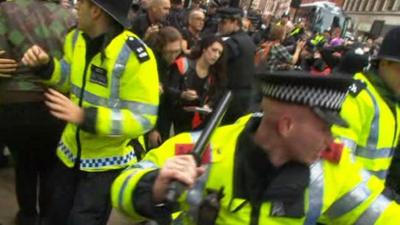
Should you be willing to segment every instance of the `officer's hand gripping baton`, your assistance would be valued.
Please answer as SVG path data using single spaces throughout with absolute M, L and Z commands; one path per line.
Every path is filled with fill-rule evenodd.
M 223 97 L 220 101 L 215 111 L 212 115 L 209 122 L 203 130 L 191 153 L 195 159 L 198 166 L 200 166 L 202 157 L 206 149 L 208 142 L 217 126 L 219 125 L 227 109 L 232 98 L 232 92 L 228 91 Z M 175 203 L 184 191 L 186 189 L 184 184 L 178 181 L 173 181 L 170 185 L 167 191 L 166 199 L 168 203 Z

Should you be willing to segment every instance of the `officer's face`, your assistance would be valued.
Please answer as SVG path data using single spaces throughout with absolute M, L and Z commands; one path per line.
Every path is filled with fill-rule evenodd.
M 302 110 L 297 111 L 297 115 L 293 117 L 292 126 L 290 131 L 285 138 L 287 145 L 287 152 L 288 156 L 291 160 L 309 165 L 313 163 L 319 159 L 322 152 L 328 150 L 330 145 L 333 141 L 332 134 L 331 136 L 330 128 L 327 123 L 317 116 L 310 108 L 306 107 L 302 107 Z
M 229 19 L 223 19 L 219 22 L 218 31 L 223 35 L 227 35 L 231 33 L 235 30 L 236 24 L 237 22 L 233 20 Z
M 221 43 L 217 42 L 215 42 L 207 48 L 203 50 L 203 55 L 204 59 L 208 62 L 209 65 L 212 65 L 216 63 L 221 56 L 223 51 L 223 47 Z
M 312 111 L 309 107 L 281 102 L 267 98 L 264 98 L 262 102 L 262 108 L 264 115 L 262 120 L 254 136 L 255 142 L 266 151 L 272 163 L 276 166 L 281 166 L 287 162 L 293 161 L 309 165 L 319 159 L 322 152 L 328 149 L 333 140 L 329 126 Z
M 84 32 L 88 32 L 88 30 L 91 26 L 91 19 L 92 21 L 91 14 L 91 10 L 93 6 L 90 0 L 78 0 L 76 6 L 78 17 L 78 28 Z
M 393 92 L 397 97 L 400 97 L 400 62 L 393 62 L 385 60 L 382 60 L 379 65 L 379 74 L 386 84 Z

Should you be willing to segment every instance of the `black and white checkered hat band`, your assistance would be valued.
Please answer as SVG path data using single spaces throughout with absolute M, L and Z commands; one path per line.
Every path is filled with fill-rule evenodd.
M 318 107 L 331 110 L 339 111 L 342 104 L 346 96 L 347 92 L 339 91 L 334 89 L 330 89 L 319 87 L 302 85 L 284 84 L 264 83 L 262 86 L 262 93 L 267 96 L 283 101 L 312 106 L 313 107 Z

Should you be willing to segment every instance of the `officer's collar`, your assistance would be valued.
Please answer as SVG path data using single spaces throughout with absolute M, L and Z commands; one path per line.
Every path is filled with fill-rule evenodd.
M 105 37 L 105 33 L 103 33 L 93 38 L 91 38 L 88 34 L 84 33 L 82 35 L 86 42 L 87 43 L 98 43 L 96 44 L 102 43 Z
M 229 35 L 231 35 L 243 32 L 245 31 L 241 28 L 237 29 L 239 30 L 234 31 Z

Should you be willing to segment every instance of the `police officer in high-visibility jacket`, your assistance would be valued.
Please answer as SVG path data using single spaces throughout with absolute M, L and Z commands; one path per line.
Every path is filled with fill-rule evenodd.
M 46 94 L 46 103 L 53 115 L 68 122 L 58 146 L 57 153 L 60 162 L 54 173 L 55 192 L 52 199 L 48 224 L 57 225 L 67 224 L 72 225 L 106 224 L 111 208 L 109 196 L 110 186 L 113 180 L 122 169 L 136 162 L 135 153 L 129 144 L 130 140 L 139 136 L 150 130 L 155 124 L 159 97 L 157 69 L 155 58 L 151 50 L 134 34 L 125 29 L 128 24 L 127 16 L 132 0 L 81 0 L 77 2 L 78 29 L 72 30 L 66 37 L 64 48 L 64 57 L 60 59 L 52 58 L 39 46 L 33 46 L 25 54 L 21 62 L 42 71 L 44 82 L 70 94 L 70 99 L 51 88 Z
M 112 205 L 136 221 L 155 219 L 163 224 L 169 220 L 169 214 L 175 205 L 165 203 L 166 191 L 172 180 L 179 180 L 190 188 L 187 193 L 180 198 L 182 214 L 173 222 L 205 224 L 252 224 L 315 224 L 319 222 L 338 225 L 357 224 L 361 225 L 378 224 L 397 224 L 400 219 L 400 206 L 382 195 L 383 185 L 377 178 L 362 170 L 361 166 L 353 161 L 349 149 L 343 149 L 343 144 L 334 144 L 329 128 L 329 124 L 347 125 L 338 115 L 338 111 L 353 80 L 348 78 L 313 77 L 300 72 L 276 72 L 264 75 L 261 89 L 264 96 L 262 106 L 264 114 L 240 119 L 234 124 L 218 128 L 211 139 L 208 150 L 203 156 L 203 167 L 197 167 L 191 155 L 182 155 L 199 136 L 198 132 L 181 134 L 167 141 L 159 148 L 148 153 L 144 160 L 125 170 L 115 181 L 112 187 Z M 215 220 L 210 222 L 213 213 Z
M 372 62 L 373 64 L 370 70 L 355 74 L 354 78 L 358 80 L 359 84 L 352 87 L 355 93 L 348 96 L 343 105 L 340 115 L 349 122 L 349 128 L 333 127 L 332 130 L 333 134 L 343 140 L 346 145 L 351 148 L 357 161 L 361 162 L 368 171 L 383 180 L 386 179 L 393 156 L 395 147 L 397 146 L 400 128 L 399 105 L 398 97 L 400 93 L 400 26 L 388 32 L 384 39 L 377 58 Z

